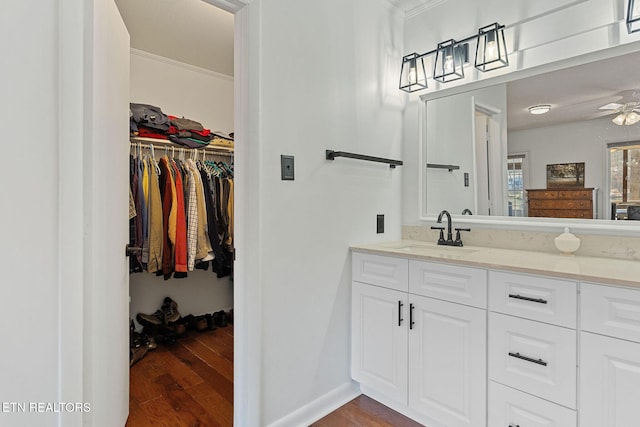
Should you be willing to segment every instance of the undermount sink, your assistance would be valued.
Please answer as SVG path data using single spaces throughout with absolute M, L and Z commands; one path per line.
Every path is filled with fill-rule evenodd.
M 479 249 L 462 247 L 439 245 L 404 245 L 396 248 L 395 249 L 408 252 L 423 253 L 434 253 L 444 257 L 452 257 L 466 255 L 480 251 Z

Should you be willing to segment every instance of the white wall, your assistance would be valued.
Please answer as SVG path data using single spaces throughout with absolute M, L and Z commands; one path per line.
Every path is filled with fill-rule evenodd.
M 418 157 L 419 147 L 422 142 L 419 94 L 433 92 L 516 71 L 530 69 L 568 58 L 574 58 L 578 63 L 581 55 L 599 51 L 640 40 L 640 34 L 628 35 L 624 24 L 625 2 L 618 0 L 546 0 L 526 3 L 500 0 L 490 2 L 471 0 L 448 0 L 418 14 L 409 16 L 405 24 L 405 54 L 413 52 L 425 52 L 434 48 L 438 42 L 452 38 L 460 39 L 476 33 L 478 28 L 496 21 L 507 26 L 505 33 L 510 66 L 493 72 L 481 73 L 470 67 L 466 78 L 446 85 L 437 85 L 429 78 L 430 90 L 409 95 L 409 103 L 405 112 L 403 155 L 406 159 Z M 412 162 L 404 168 L 403 189 L 403 223 L 409 225 L 420 225 L 420 170 L 417 162 Z
M 201 122 L 206 128 L 227 133 L 234 132 L 233 99 L 233 77 L 214 72 L 169 59 L 143 51 L 132 49 L 131 54 L 131 77 L 130 84 L 131 102 L 151 104 L 160 107 L 164 113 L 179 116 L 183 116 Z
M 260 7 L 259 27 L 250 35 L 252 42 L 259 44 L 259 54 L 251 57 L 260 64 L 259 83 L 259 141 L 249 140 L 249 151 L 259 153 L 259 187 L 253 197 L 261 202 L 259 208 L 249 214 L 248 222 L 257 221 L 259 229 L 260 259 L 245 261 L 261 271 L 256 276 L 259 282 L 246 285 L 260 288 L 262 319 L 261 327 L 262 339 L 262 425 L 302 425 L 305 420 L 301 413 L 325 394 L 350 387 L 350 244 L 400 238 L 400 199 L 402 166 L 392 170 L 386 165 L 341 158 L 331 161 L 325 160 L 325 148 L 391 158 L 401 158 L 403 96 L 396 90 L 401 56 L 402 16 L 394 12 L 386 1 L 344 0 L 255 0 L 249 7 Z M 280 181 L 280 154 L 295 155 L 295 181 Z M 376 235 L 376 214 L 385 214 L 386 233 Z
M 509 132 L 508 137 L 508 153 L 528 152 L 529 166 L 529 181 L 528 188 L 546 188 L 546 164 L 563 163 L 585 162 L 585 188 L 599 188 L 599 218 L 609 218 L 609 208 L 605 206 L 606 194 L 608 187 L 606 171 L 608 167 L 606 149 L 607 143 L 633 141 L 640 140 L 640 126 L 617 126 L 610 121 L 613 116 L 594 120 L 567 124 L 521 131 Z
M 3 166 L 0 170 L 0 177 L 4 185 L 0 221 L 3 225 L 3 236 L 0 240 L 0 266 L 3 272 L 0 286 L 2 337 L 2 351 L 0 355 L 0 402 L 58 402 L 58 373 L 59 355 L 58 330 L 59 326 L 58 293 L 60 289 L 58 246 L 59 175 L 58 160 L 58 58 L 57 29 L 58 3 L 54 1 L 39 3 L 35 13 L 33 3 L 17 0 L 3 1 L 3 11 L 0 15 L 0 53 L 4 59 L 1 83 L 0 122 L 6 142 L 3 148 Z M 8 413 L 0 408 L 0 425 L 23 426 L 53 426 L 58 414 Z

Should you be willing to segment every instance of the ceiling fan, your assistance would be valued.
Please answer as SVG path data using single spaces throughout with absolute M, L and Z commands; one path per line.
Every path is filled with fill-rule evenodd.
M 605 114 L 617 114 L 612 120 L 612 122 L 617 125 L 632 125 L 640 121 L 640 102 L 637 98 L 638 92 L 634 91 L 631 97 L 637 100 L 629 100 L 624 103 L 619 103 L 613 102 L 599 107 L 600 110 L 610 110 L 612 111 Z

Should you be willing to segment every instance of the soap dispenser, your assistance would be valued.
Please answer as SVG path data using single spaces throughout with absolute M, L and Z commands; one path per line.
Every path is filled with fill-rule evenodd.
M 567 255 L 571 255 L 580 247 L 581 241 L 580 239 L 570 232 L 568 227 L 565 227 L 564 232 L 555 238 L 554 241 L 556 248 L 564 254 Z

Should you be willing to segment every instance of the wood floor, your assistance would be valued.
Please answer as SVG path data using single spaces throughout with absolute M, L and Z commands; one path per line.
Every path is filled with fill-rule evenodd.
M 159 345 L 130 369 L 130 413 L 126 427 L 229 427 L 233 425 L 233 324 L 226 327 L 201 333 L 189 331 L 187 337 L 180 339 L 171 346 Z M 314 427 L 415 427 L 421 425 L 362 395 L 312 425 Z

